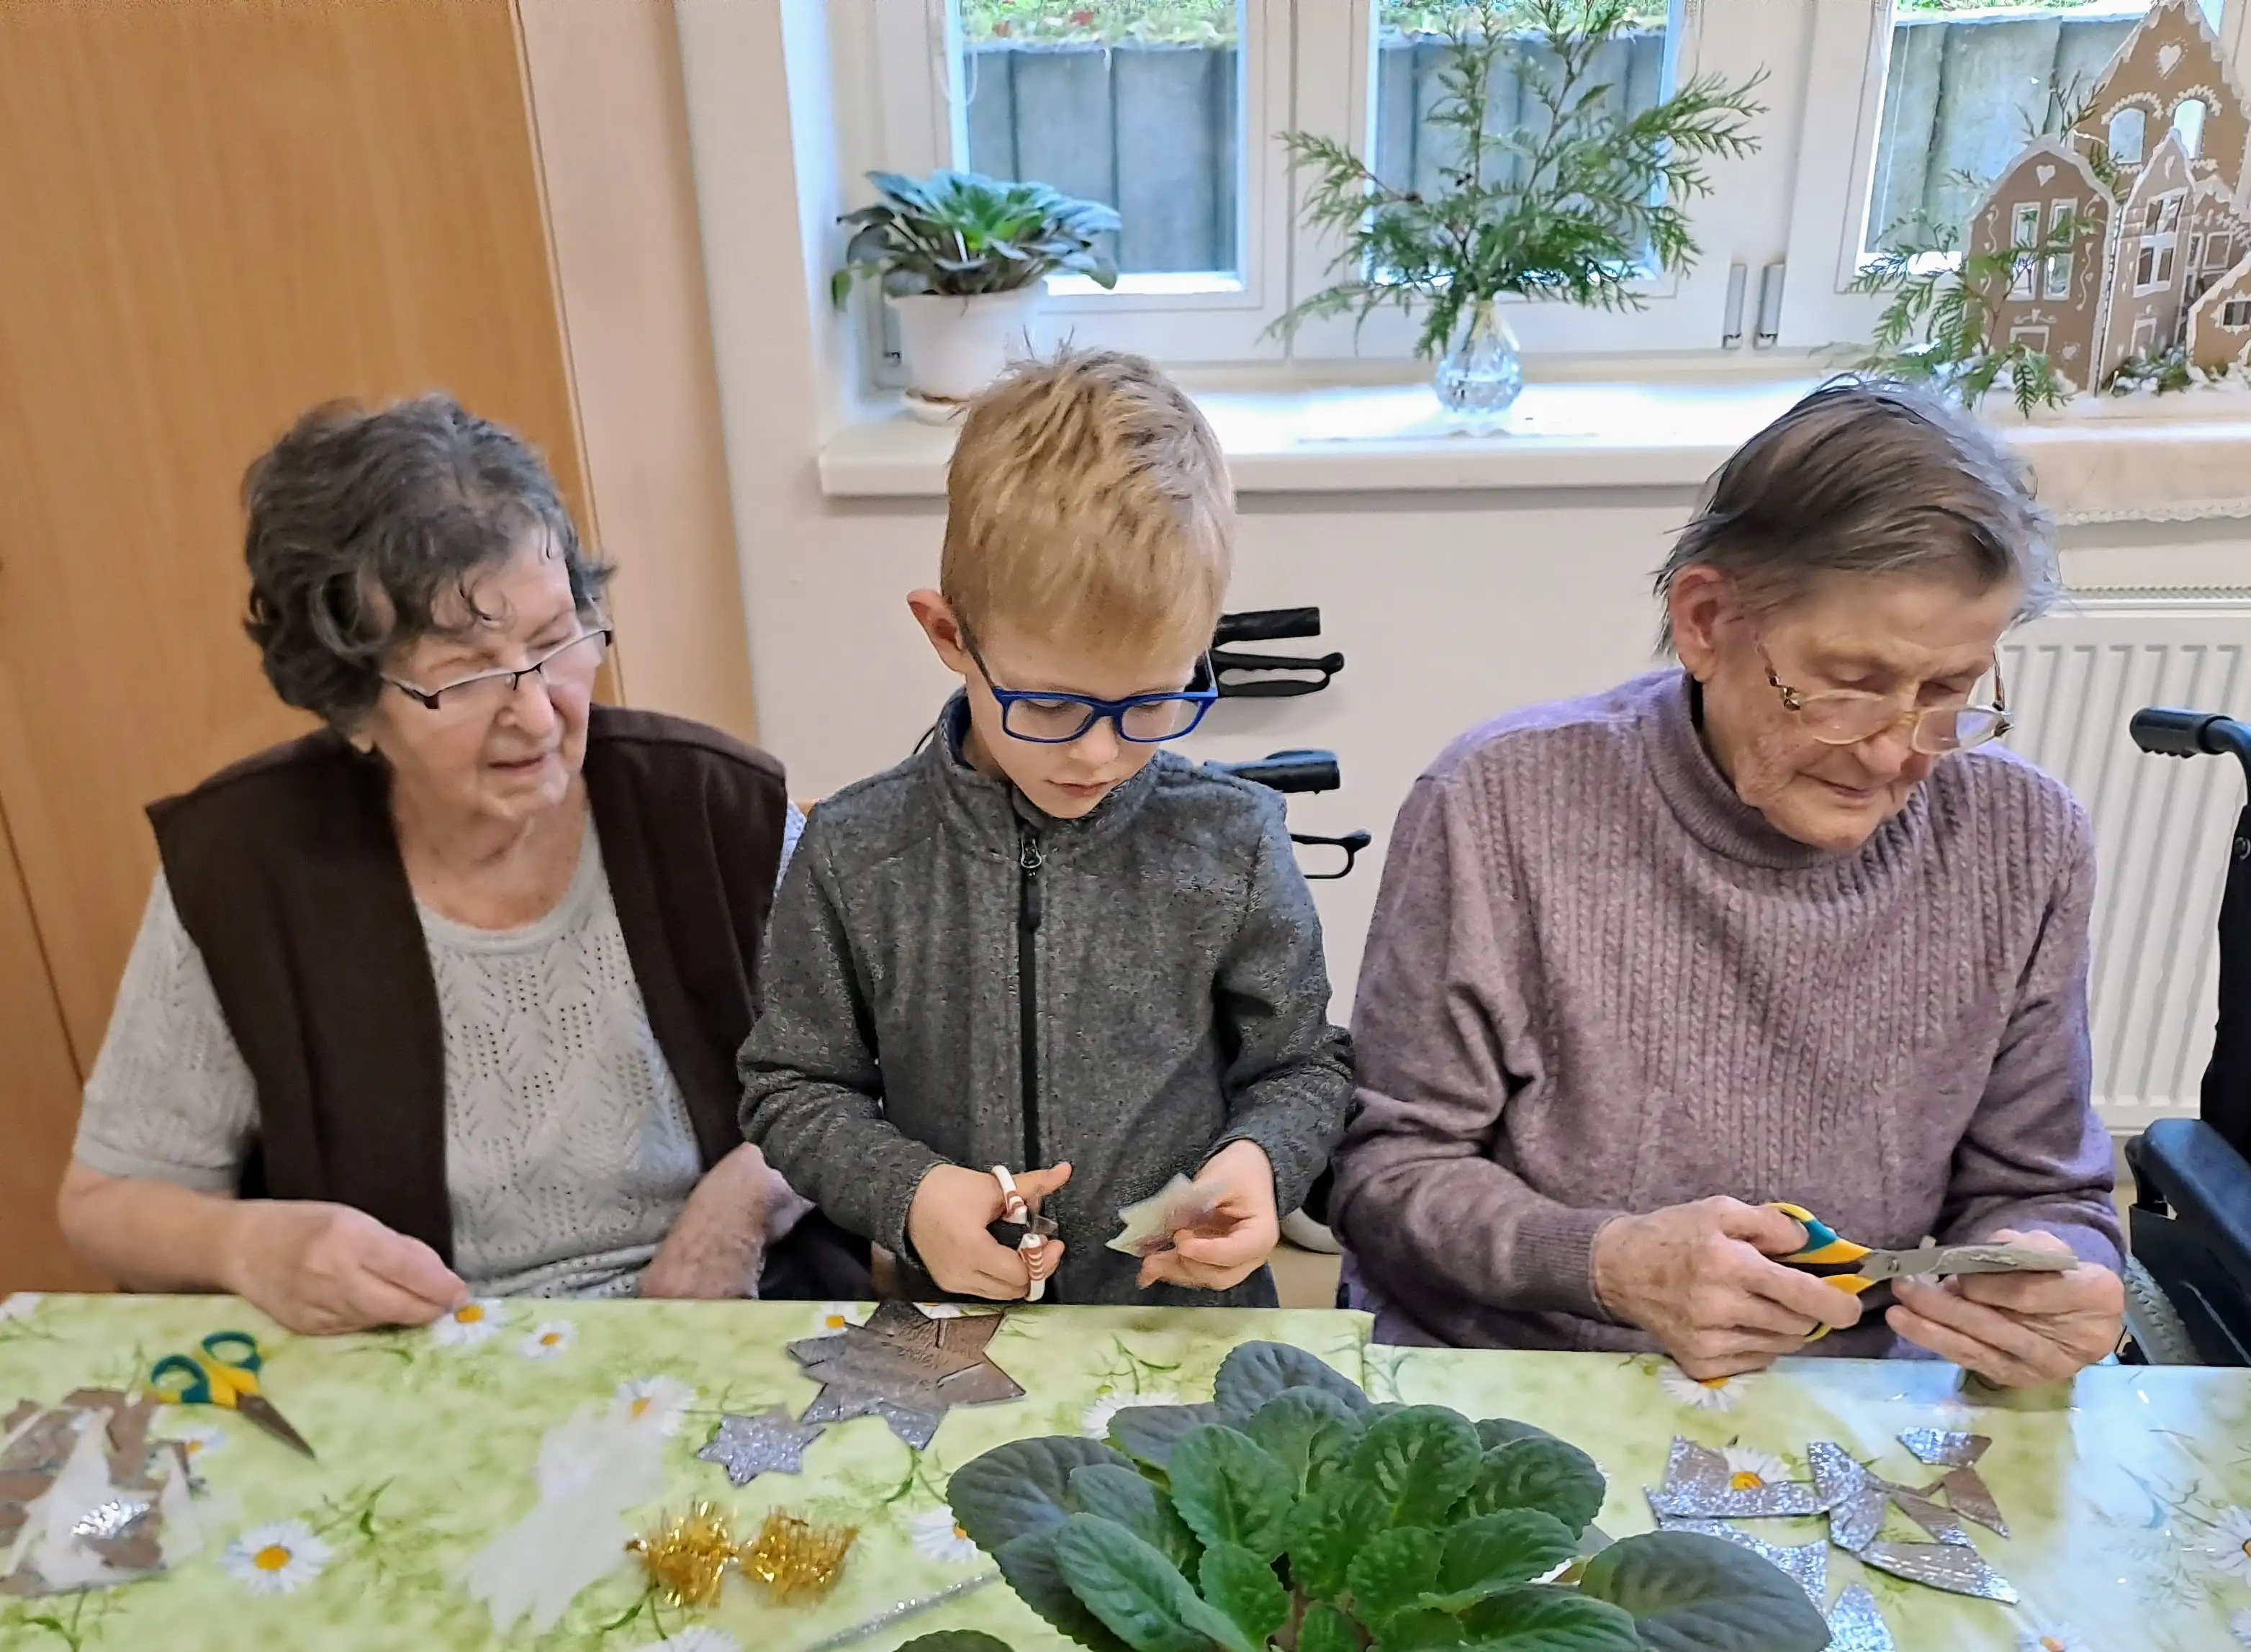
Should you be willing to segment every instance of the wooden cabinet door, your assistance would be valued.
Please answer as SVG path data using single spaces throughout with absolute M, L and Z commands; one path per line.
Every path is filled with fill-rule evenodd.
M 70 1152 L 78 1112 L 79 1079 L 45 963 L 12 855 L 4 815 L 0 815 L 0 1298 L 16 1290 L 91 1289 L 101 1282 L 69 1255 L 52 1218 L 57 1185 Z
M 234 0 L 225 5 L 75 0 L 66 4 L 0 5 L 0 800 L 77 1067 L 91 1067 L 156 861 L 142 805 L 305 725 L 272 696 L 239 625 L 245 598 L 238 490 L 243 467 L 305 406 L 339 396 L 379 400 L 440 387 L 540 444 L 578 508 L 585 503 L 515 16 L 508 0 L 381 0 L 380 4 Z

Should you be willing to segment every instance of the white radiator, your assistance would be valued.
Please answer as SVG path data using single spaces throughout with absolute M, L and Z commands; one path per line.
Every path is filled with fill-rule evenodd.
M 2066 782 L 2094 816 L 2101 879 L 2093 923 L 2091 996 L 2095 1107 L 2113 1132 L 2137 1132 L 2156 1117 L 2196 1112 L 2199 1082 L 2212 1048 L 2216 999 L 2214 930 L 2232 832 L 2245 794 L 2239 765 L 2229 757 L 2180 761 L 2141 753 L 2126 732 L 2131 713 L 2151 704 L 2220 711 L 2251 722 L 2251 590 L 2111 591 L 2076 594 L 2067 608 L 2014 633 L 2002 649 L 2010 700 L 2021 715 L 2008 743 Z

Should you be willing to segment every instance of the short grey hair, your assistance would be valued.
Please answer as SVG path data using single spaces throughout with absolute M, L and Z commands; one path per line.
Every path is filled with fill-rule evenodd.
M 311 409 L 247 470 L 243 487 L 246 514 L 246 556 L 252 584 L 245 628 L 261 651 L 266 674 L 280 698 L 349 733 L 377 702 L 384 662 L 424 635 L 448 633 L 438 611 L 449 592 L 458 597 L 473 621 L 487 619 L 468 593 L 474 578 L 502 564 L 529 539 L 539 536 L 564 564 L 580 612 L 592 611 L 612 569 L 587 555 L 551 473 L 527 441 L 442 394 L 429 394 L 372 411 L 345 401 Z
M 1955 580 L 1980 593 L 2012 582 L 2023 591 L 2016 618 L 2033 618 L 2054 605 L 2062 586 L 2053 544 L 2054 521 L 2035 501 L 2029 470 L 1998 438 L 1960 409 L 1898 381 L 1846 377 L 1820 385 L 1742 446 L 1715 474 L 1697 514 L 1680 536 L 1653 583 L 1663 602 L 1683 570 L 1708 566 L 1729 577 L 1745 604 L 1763 612 L 1789 605 L 1829 576 L 1929 575 Z M 1659 643 L 1669 653 L 1673 641 L 1668 611 Z

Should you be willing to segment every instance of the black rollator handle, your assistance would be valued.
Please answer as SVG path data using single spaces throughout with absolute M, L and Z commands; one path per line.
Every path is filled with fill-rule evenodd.
M 1266 758 L 1234 762 L 1210 762 L 1205 766 L 1284 793 L 1333 791 L 1340 785 L 1340 767 L 1333 751 L 1313 750 L 1295 750 L 1271 753 Z
M 1214 632 L 1213 646 L 1218 648 L 1230 644 L 1317 636 L 1321 630 L 1320 612 L 1317 605 L 1294 608 L 1251 611 L 1222 614 Z
M 1289 698 L 1320 691 L 1345 666 L 1345 655 L 1335 651 L 1313 659 L 1243 652 L 1230 645 L 1319 635 L 1321 623 L 1319 607 L 1246 611 L 1222 615 L 1214 632 L 1210 657 L 1216 688 L 1221 696 L 1234 698 Z
M 1306 881 L 1333 881 L 1345 877 L 1353 870 L 1358 854 L 1369 847 L 1372 842 L 1372 833 L 1363 829 L 1336 837 L 1292 833 L 1292 841 L 1299 846 L 1336 848 L 1344 852 L 1344 861 L 1341 868 L 1333 872 L 1304 872 Z
M 2234 755 L 2242 765 L 2248 784 L 2251 784 L 2251 729 L 2222 715 L 2168 708 L 2148 708 L 2136 713 L 2130 721 L 2130 731 L 2137 747 L 2149 753 L 2184 758 L 2208 755 Z

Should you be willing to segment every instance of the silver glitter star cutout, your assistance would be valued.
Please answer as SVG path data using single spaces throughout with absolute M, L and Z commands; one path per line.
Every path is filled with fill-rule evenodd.
M 764 1472 L 800 1473 L 802 1452 L 826 1430 L 820 1424 L 801 1424 L 793 1420 L 786 1408 L 778 1406 L 755 1414 L 724 1414 L 711 1440 L 696 1453 L 699 1459 L 724 1467 L 732 1484 L 742 1487 Z

